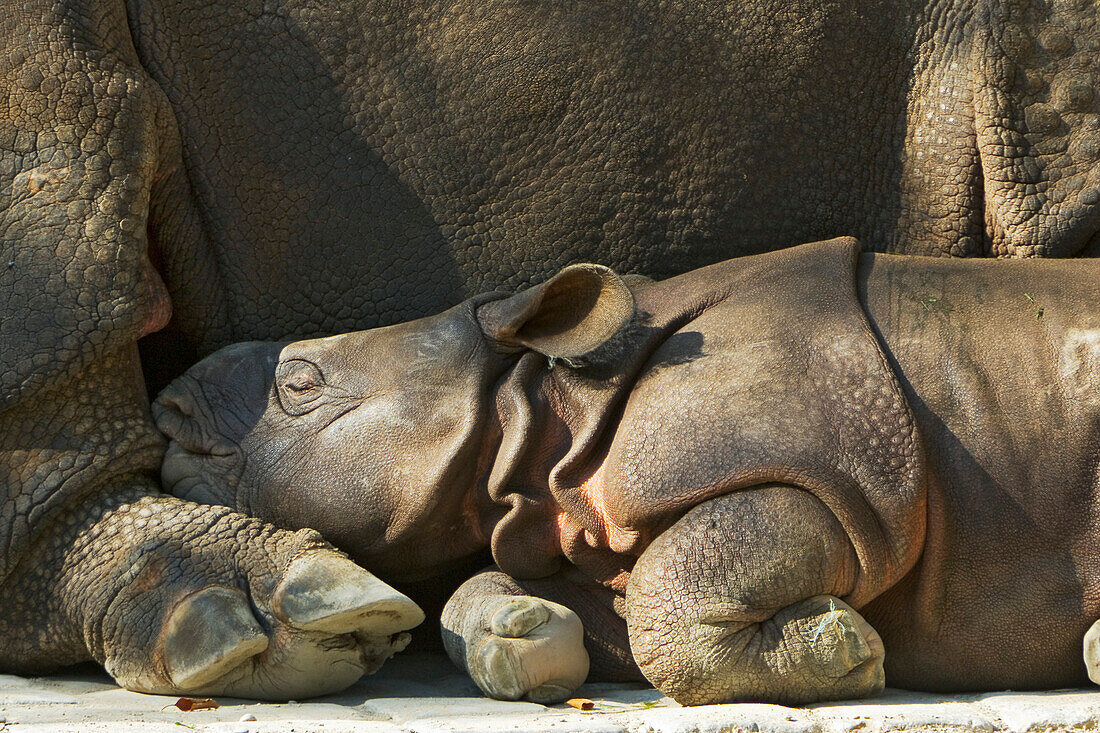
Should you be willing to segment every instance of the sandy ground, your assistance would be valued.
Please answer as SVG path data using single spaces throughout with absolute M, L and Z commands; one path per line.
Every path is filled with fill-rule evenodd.
M 779 733 L 873 733 L 899 730 L 1040 732 L 1044 731 L 1100 731 L 1100 688 L 1036 693 L 1004 692 L 947 696 L 888 690 L 883 696 L 870 700 L 795 708 L 757 704 L 724 705 L 682 708 L 652 689 L 639 685 L 586 685 L 579 694 L 596 702 L 595 709 L 587 712 L 568 707 L 494 701 L 487 699 L 441 655 L 413 654 L 396 657 L 383 670 L 340 694 L 298 703 L 273 704 L 223 698 L 218 709 L 182 712 L 171 705 L 176 699 L 121 691 L 103 674 L 91 669 L 75 674 L 31 679 L 0 674 L 0 731 L 14 733 L 84 731 L 194 731 L 248 733 L 447 731 L 530 733 L 592 732 L 597 733 L 733 733 L 739 731 L 775 731 Z

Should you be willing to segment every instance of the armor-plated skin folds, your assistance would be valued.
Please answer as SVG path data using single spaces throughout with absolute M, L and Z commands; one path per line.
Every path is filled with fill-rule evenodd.
M 212 6 L 207 0 L 13 0 L 0 13 L 0 303 L 0 575 L 10 590 L 0 608 L 0 671 L 37 672 L 95 658 L 132 689 L 252 693 L 269 697 L 329 691 L 376 664 L 385 644 L 347 642 L 362 657 L 341 676 L 320 680 L 321 661 L 296 671 L 259 642 L 282 639 L 269 595 L 223 590 L 297 585 L 292 541 L 241 515 L 226 516 L 161 495 L 157 475 L 164 447 L 150 420 L 145 385 L 156 392 L 207 354 L 239 341 L 300 339 L 384 326 L 430 315 L 481 292 L 542 282 L 570 262 L 591 261 L 647 276 L 666 277 L 721 260 L 854 233 L 868 251 L 969 256 L 1100 255 L 1100 96 L 1093 64 L 1100 39 L 1095 0 L 1038 4 L 1025 0 L 798 0 L 794 3 L 661 0 L 608 3 L 492 1 L 458 5 L 417 0 L 244 0 Z M 346 583 L 374 583 L 327 554 L 332 563 L 304 564 L 338 619 Z M 226 611 L 234 619 L 198 656 L 173 659 L 166 649 L 187 650 L 185 622 Z M 167 580 L 134 597 L 120 590 L 140 568 L 164 568 Z M 533 510 L 518 499 L 496 542 L 508 543 Z M 225 677 L 256 659 L 257 688 Z M 858 524 L 840 493 L 818 499 Z M 232 462 L 220 444 L 207 454 L 212 465 Z M 888 576 L 906 557 L 873 565 Z M 583 552 L 583 533 L 571 524 L 576 552 Z M 503 410 L 525 410 L 517 391 Z M 500 475 L 495 489 L 507 494 L 512 476 Z
M 5 181 L 0 198 L 5 250 L 0 278 L 4 316 L 0 323 L 0 464 L 7 497 L 0 507 L 0 569 L 10 586 L 0 610 L 0 669 L 33 674 L 90 658 L 101 663 L 120 684 L 142 692 L 227 694 L 282 699 L 341 690 L 403 648 L 423 614 L 415 604 L 336 552 L 313 531 L 287 532 L 226 509 L 198 505 L 160 494 L 157 475 L 164 446 L 150 419 L 136 340 L 164 326 L 172 312 L 163 280 L 151 263 L 152 237 L 160 248 L 191 244 L 184 256 L 197 290 L 173 301 L 210 324 L 220 311 L 212 262 L 196 245 L 200 227 L 182 168 L 176 121 L 163 92 L 140 65 L 124 10 L 117 2 L 74 4 L 29 0 L 6 10 L 0 24 L 5 44 L 0 66 L 7 103 L 0 119 L 1 164 Z
M 464 582 L 443 611 L 444 642 L 453 659 L 496 698 L 560 701 L 587 676 L 647 680 L 686 705 L 751 699 L 792 703 L 874 694 L 885 684 L 936 691 L 1073 686 L 1100 672 L 1091 626 L 1100 619 L 1100 524 L 1092 522 L 1100 497 L 1100 260 L 984 261 L 863 254 L 856 239 L 842 238 L 719 263 L 659 282 L 620 279 L 605 267 L 577 264 L 518 294 L 487 293 L 428 319 L 322 339 L 234 345 L 200 362 L 156 398 L 153 415 L 170 442 L 162 476 L 166 487 L 186 499 L 233 506 L 284 527 L 313 527 L 388 580 L 415 580 L 488 546 L 496 566 Z

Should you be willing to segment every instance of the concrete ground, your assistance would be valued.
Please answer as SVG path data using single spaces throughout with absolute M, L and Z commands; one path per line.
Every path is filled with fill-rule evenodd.
M 182 712 L 171 706 L 175 699 L 120 691 L 104 674 L 91 670 L 69 675 L 30 679 L 0 674 L 0 731 L 7 733 L 129 731 L 296 733 L 395 733 L 402 731 L 545 733 L 733 733 L 743 731 L 775 731 L 779 733 L 877 733 L 881 731 L 1011 731 L 1015 733 L 1039 733 L 1047 731 L 1100 731 L 1100 689 L 1026 693 L 1004 692 L 947 696 L 890 690 L 874 700 L 826 704 L 797 708 L 759 704 L 719 705 L 683 709 L 654 690 L 640 685 L 586 685 L 578 695 L 595 700 L 595 709 L 586 712 L 569 707 L 493 701 L 486 698 L 442 656 L 410 653 L 391 660 L 384 669 L 340 694 L 299 703 L 269 704 L 223 698 L 219 709 Z

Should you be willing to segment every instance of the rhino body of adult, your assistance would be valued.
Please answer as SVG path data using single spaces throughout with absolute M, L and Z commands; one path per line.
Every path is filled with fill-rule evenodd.
M 246 518 L 233 519 L 217 543 L 185 530 L 222 521 L 207 511 L 159 496 L 142 504 L 158 521 L 129 533 L 132 501 L 157 494 L 161 445 L 147 414 L 140 368 L 155 387 L 214 349 L 240 339 L 302 337 L 369 327 L 423 315 L 481 290 L 542 279 L 572 260 L 593 260 L 659 277 L 713 261 L 835 234 L 859 234 L 872 250 L 965 255 L 1066 255 L 1097 252 L 1097 98 L 1090 69 L 1097 41 L 1096 14 L 1087 2 L 1042 9 L 1027 3 L 806 2 L 796 6 L 656 2 L 601 6 L 491 2 L 468 8 L 422 4 L 249 2 L 211 9 L 208 3 L 24 0 L 3 13 L 0 75 L 9 103 L 0 115 L 0 289 L 5 317 L 0 324 L 0 450 L 8 497 L 0 508 L 0 572 L 13 590 L 0 612 L 0 668 L 35 672 L 90 656 L 136 689 L 165 689 L 171 673 L 146 661 L 177 603 L 210 582 L 193 560 L 200 544 L 224 560 L 218 581 L 242 592 L 260 579 L 278 586 L 281 570 L 242 561 L 265 553 Z M 121 593 L 131 562 L 160 547 L 179 582 L 140 600 Z M 258 646 L 255 628 L 234 596 L 242 626 L 208 648 L 210 671 Z M 277 625 L 256 608 L 268 637 Z
M 1100 260 L 972 261 L 860 253 L 850 238 L 727 261 L 660 282 L 628 285 L 604 267 L 578 265 L 516 295 L 485 294 L 425 320 L 315 340 L 235 345 L 206 358 L 164 391 L 153 406 L 158 424 L 171 441 L 162 476 L 175 493 L 200 502 L 227 504 L 285 526 L 315 526 L 365 565 L 393 577 L 414 577 L 489 546 L 497 567 L 463 583 L 442 616 L 449 653 L 491 696 L 549 701 L 568 696 L 585 677 L 646 678 L 679 701 L 692 704 L 752 700 L 795 703 L 872 694 L 885 684 L 943 690 L 1061 687 L 1100 678 L 1100 645 L 1084 642 L 1100 615 L 1100 525 L 1091 520 L 1100 499 Z

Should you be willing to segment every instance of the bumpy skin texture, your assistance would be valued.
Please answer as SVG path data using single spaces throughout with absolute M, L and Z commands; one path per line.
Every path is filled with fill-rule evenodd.
M 489 294 L 418 322 L 284 345 L 259 342 L 229 347 L 200 362 L 156 399 L 153 414 L 171 442 L 163 479 L 183 496 L 239 506 L 285 526 L 315 526 L 367 566 L 412 579 L 489 546 L 497 566 L 465 582 L 441 618 L 449 653 L 490 695 L 546 700 L 564 696 L 583 669 L 615 678 L 645 677 L 684 704 L 760 699 L 790 703 L 873 694 L 885 683 L 942 691 L 1081 685 L 1100 660 L 1093 625 L 1100 616 L 1096 510 L 1100 453 L 1100 260 L 987 261 L 860 254 L 858 241 L 844 238 L 711 265 L 662 282 L 626 286 L 605 268 L 581 264 L 517 295 Z
M 0 627 L 8 640 L 3 659 L 5 666 L 21 672 L 40 672 L 56 665 L 94 658 L 122 685 L 135 691 L 171 694 L 212 694 L 273 699 L 310 696 L 341 689 L 377 667 L 408 643 L 409 635 L 400 633 L 423 619 L 416 606 L 337 553 L 311 529 L 292 533 L 221 507 L 213 507 L 132 492 L 90 503 L 98 521 L 89 528 L 80 514 L 65 517 L 40 558 L 25 574 L 25 591 L 4 604 Z
M 183 171 L 176 122 L 162 89 L 148 77 L 135 52 L 125 9 L 118 3 L 63 3 L 29 0 L 5 13 L 0 25 L 4 46 L 0 72 L 7 102 L 0 117 L 0 220 L 4 235 L 0 369 L 0 461 L 6 494 L 0 513 L 0 572 L 11 586 L 0 612 L 0 669 L 36 673 L 90 658 L 104 664 L 120 683 L 139 691 L 174 693 L 204 692 L 274 698 L 320 694 L 347 686 L 403 646 L 408 637 L 397 635 L 423 618 L 415 606 L 327 547 L 315 533 L 301 538 L 248 517 L 160 495 L 156 475 L 164 447 L 149 418 L 136 340 L 166 324 L 170 311 L 168 294 L 151 261 L 158 246 L 181 250 L 164 229 L 164 220 L 200 233 Z M 206 322 L 219 309 L 210 264 L 195 249 L 193 235 L 186 262 L 196 288 L 175 303 Z M 324 600 L 322 613 L 287 612 L 303 595 Z M 298 557 L 312 548 L 323 559 Z
M 1095 91 L 1096 12 L 1088 1 L 1036 7 L 1031 2 L 801 2 L 793 5 L 657 2 L 604 6 L 480 2 L 475 9 L 421 4 L 255 0 L 212 9 L 207 2 L 20 0 L 1 17 L 0 230 L 2 456 L 7 496 L 0 511 L 0 569 L 20 595 L 31 591 L 22 579 L 70 513 L 90 528 L 100 521 L 97 499 L 136 489 L 153 494 L 160 447 L 145 413 L 133 344 L 174 315 L 166 331 L 143 342 L 143 371 L 158 387 L 202 355 L 238 339 L 295 337 L 370 327 L 428 313 L 478 291 L 543 279 L 567 262 L 586 259 L 661 276 L 720 259 L 836 234 L 859 234 L 871 250 L 965 255 L 1097 254 L 1099 98 Z M 43 667 L 54 659 L 44 648 L 26 658 Z
M 884 684 L 882 643 L 876 632 L 840 599 L 852 590 L 857 562 L 850 541 L 834 515 L 809 493 L 789 486 L 765 486 L 710 500 L 693 509 L 651 543 L 633 568 L 626 598 L 631 645 L 640 668 L 654 684 L 683 704 L 766 699 L 789 704 L 865 696 L 880 692 Z

